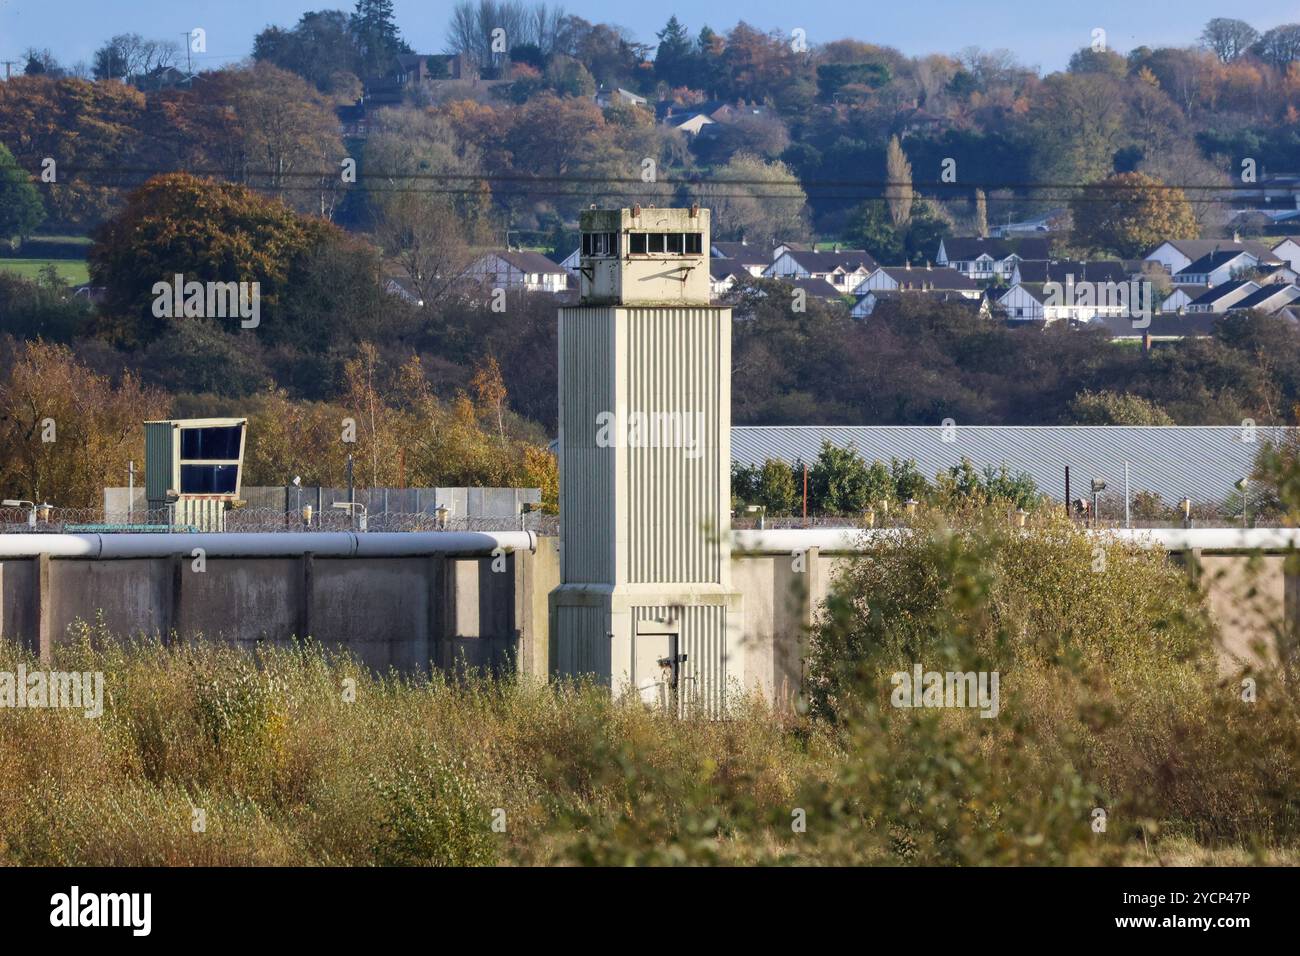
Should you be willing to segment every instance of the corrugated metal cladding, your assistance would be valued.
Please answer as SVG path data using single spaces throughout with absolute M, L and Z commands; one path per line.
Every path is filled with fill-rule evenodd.
M 595 674 L 608 681 L 611 670 L 610 640 L 609 635 L 610 617 L 607 609 L 602 607 L 572 606 L 557 606 L 556 672 L 561 676 L 573 677 Z
M 145 482 L 147 499 L 151 502 L 156 502 L 155 507 L 161 507 L 165 500 L 166 492 L 172 488 L 174 480 L 173 471 L 175 450 L 173 446 L 175 439 L 173 425 L 169 422 L 155 422 L 144 424 L 146 445 L 145 460 Z
M 577 308 L 560 309 L 561 334 L 560 374 L 563 441 L 559 451 L 563 481 L 561 485 L 561 515 L 580 516 L 582 520 L 565 523 L 562 580 L 568 583 L 613 582 L 614 498 L 613 449 L 596 447 L 597 415 L 613 411 L 612 367 L 610 356 L 613 317 L 610 308 Z
M 721 542 L 715 526 L 729 504 L 720 500 L 721 491 L 718 423 L 729 420 L 729 409 L 720 409 L 722 336 L 729 332 L 718 311 L 710 308 L 628 308 L 627 407 L 629 414 L 678 416 L 682 435 L 693 447 L 629 447 L 628 452 L 629 537 L 628 580 L 634 583 L 715 583 L 721 580 Z
M 634 634 L 636 622 L 677 620 L 680 624 L 678 652 L 688 655 L 681 669 L 679 688 L 679 709 L 682 714 L 702 713 L 715 718 L 724 712 L 727 683 L 726 608 L 720 605 L 651 606 L 633 608 Z
M 215 498 L 190 497 L 182 497 L 174 505 L 174 525 L 192 527 L 205 532 L 225 531 L 226 501 Z
M 1131 492 L 1150 491 L 1173 503 L 1185 496 L 1199 502 L 1220 501 L 1233 494 L 1236 481 L 1249 474 L 1262 443 L 1282 437 L 1283 428 L 1260 427 L 1253 432 L 1241 426 L 991 426 L 955 425 L 952 442 L 945 442 L 942 426 L 736 426 L 731 431 L 733 461 L 760 466 L 767 458 L 813 463 L 825 440 L 842 448 L 851 444 L 867 460 L 913 459 L 928 478 L 968 457 L 977 468 L 1006 466 L 1029 473 L 1045 494 L 1064 500 L 1064 467 L 1070 466 L 1072 497 L 1086 496 L 1089 481 L 1096 477 L 1108 482 L 1107 495 L 1122 494 L 1125 461 L 1129 463 Z

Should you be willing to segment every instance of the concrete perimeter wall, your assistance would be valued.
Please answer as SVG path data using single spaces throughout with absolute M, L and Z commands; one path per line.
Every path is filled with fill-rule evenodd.
M 196 571 L 191 557 L 98 559 L 37 557 L 0 560 L 0 635 L 46 654 L 56 644 L 74 639 L 73 624 L 101 622 L 111 634 L 162 636 L 165 640 L 205 638 L 251 646 L 263 642 L 286 644 L 305 634 L 328 647 L 347 648 L 372 669 L 418 672 L 460 664 L 510 669 L 521 659 L 535 667 L 539 635 L 531 630 L 534 565 L 527 551 L 482 556 L 320 557 L 208 557 L 203 571 Z
M 201 572 L 187 556 L 139 558 L 37 557 L 0 559 L 0 635 L 42 652 L 73 638 L 70 628 L 76 622 L 102 622 L 113 635 L 159 635 L 167 639 L 213 639 L 249 646 L 264 642 L 287 644 L 304 634 L 329 647 L 347 648 L 372 669 L 417 673 L 463 665 L 547 676 L 556 669 L 548 638 L 548 594 L 560 582 L 558 538 L 541 537 L 534 552 L 515 550 L 496 555 L 209 557 Z M 812 547 L 798 553 L 734 553 L 732 561 L 732 586 L 744 596 L 744 684 L 761 688 L 771 700 L 788 704 L 800 688 L 806 637 L 839 569 L 854 556 Z M 1272 623 L 1300 617 L 1300 579 L 1285 573 L 1283 553 L 1266 553 L 1252 562 L 1246 553 L 1179 552 L 1172 557 L 1186 564 L 1193 553 L 1225 637 L 1222 661 L 1278 659 Z

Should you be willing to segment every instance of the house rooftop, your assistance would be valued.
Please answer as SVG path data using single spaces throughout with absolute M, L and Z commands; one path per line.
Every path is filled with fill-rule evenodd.
M 568 273 L 561 266 L 543 254 L 529 251 L 503 250 L 493 250 L 486 254 L 496 256 L 520 271 L 530 273 Z
M 1192 301 L 1189 305 L 1213 305 L 1229 295 L 1239 291 L 1242 287 L 1257 285 L 1249 280 L 1233 280 L 1208 289 L 1201 295 Z
M 1054 281 L 1065 283 L 1071 276 L 1074 282 L 1127 282 L 1131 274 L 1122 261 L 1114 260 L 1080 261 L 1070 260 L 1029 260 L 1018 263 L 1017 268 L 1022 284 Z
M 881 271 L 900 284 L 912 284 L 919 287 L 909 291 L 920 291 L 922 287 L 927 285 L 936 290 L 968 290 L 973 291 L 979 288 L 976 282 L 954 269 L 946 267 L 933 267 L 928 266 L 893 266 L 881 267 Z
M 794 248 L 787 242 L 787 254 L 801 267 L 809 272 L 819 272 L 830 273 L 842 268 L 847 271 L 853 271 L 862 268 L 872 271 L 879 267 L 877 261 L 864 250 L 846 250 L 817 252 Z
M 945 237 L 942 241 L 943 248 L 949 261 L 956 260 L 963 261 L 976 259 L 983 255 L 988 255 L 999 262 L 1014 254 L 1022 260 L 1040 260 L 1049 258 L 1050 250 L 1049 239 L 1036 237 L 1008 238 L 962 237 Z

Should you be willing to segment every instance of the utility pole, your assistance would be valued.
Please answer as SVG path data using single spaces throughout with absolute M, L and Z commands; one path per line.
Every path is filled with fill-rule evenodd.
M 182 34 L 185 38 L 185 46 L 187 57 L 187 77 L 192 77 L 193 73 L 192 66 L 191 50 L 193 31 L 186 31 Z

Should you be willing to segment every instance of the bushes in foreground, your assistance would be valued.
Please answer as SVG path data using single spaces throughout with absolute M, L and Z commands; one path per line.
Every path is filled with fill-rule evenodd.
M 375 865 L 778 863 L 829 864 L 1024 864 L 1297 860 L 1300 843 L 1300 723 L 1294 688 L 1272 673 L 1224 675 L 1216 665 L 1213 624 L 1185 573 L 1159 553 L 1086 537 L 1067 522 L 1043 515 L 1030 535 L 1012 529 L 1006 518 L 977 512 L 878 541 L 843 570 L 826 612 L 810 637 L 806 706 L 787 716 L 737 694 L 729 720 L 674 719 L 585 685 L 371 675 L 349 658 L 309 645 L 244 651 L 222 644 L 122 642 L 90 626 L 56 652 L 58 669 L 105 672 L 105 713 L 93 721 L 74 711 L 0 709 L 0 863 L 67 865 L 276 864 Z M 1000 698 L 994 718 L 967 708 L 895 707 L 895 673 L 924 671 L 998 673 Z M 38 664 L 11 644 L 2 644 L 0 672 Z

